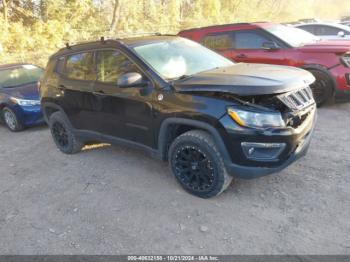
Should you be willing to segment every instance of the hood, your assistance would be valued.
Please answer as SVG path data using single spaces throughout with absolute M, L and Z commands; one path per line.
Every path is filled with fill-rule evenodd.
M 196 74 L 190 77 L 180 80 L 174 81 L 174 88 L 179 92 L 201 92 L 205 91 L 210 92 L 222 92 L 244 96 L 274 94 L 282 93 L 292 91 L 309 85 L 315 81 L 315 79 L 312 74 L 302 69 L 292 67 L 260 64 L 253 64 L 239 63 L 232 66 L 223 68 L 215 69 Z
M 313 53 L 311 52 L 324 53 L 338 53 L 340 54 L 345 53 L 350 51 L 350 40 L 344 40 L 340 41 L 334 40 L 329 40 L 325 41 L 320 41 L 315 43 L 304 45 L 305 46 L 299 48 L 299 51 Z
M 6 94 L 12 97 L 23 99 L 32 100 L 39 100 L 39 96 L 38 85 L 37 83 L 33 83 L 29 84 L 23 85 L 17 87 L 5 88 L 1 89 L 1 92 Z

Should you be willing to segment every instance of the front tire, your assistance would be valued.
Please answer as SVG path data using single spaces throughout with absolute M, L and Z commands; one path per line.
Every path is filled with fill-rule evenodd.
M 23 130 L 24 128 L 20 121 L 16 115 L 10 108 L 6 107 L 2 109 L 2 117 L 5 123 L 9 130 L 13 132 L 17 132 Z
M 169 161 L 172 172 L 179 183 L 186 191 L 196 196 L 203 198 L 208 198 L 216 196 L 222 193 L 230 184 L 232 180 L 232 177 L 228 175 L 224 165 L 223 160 L 212 137 L 207 132 L 200 130 L 193 130 L 183 134 L 176 138 L 170 147 L 169 152 Z
M 334 99 L 333 88 L 333 84 L 332 80 L 329 75 L 328 75 L 324 72 L 320 70 L 314 69 L 310 69 L 309 72 L 313 74 L 316 79 L 316 81 L 311 85 L 310 86 L 313 92 L 314 98 L 318 107 L 322 106 L 323 105 L 328 102 L 332 101 Z
M 55 112 L 50 116 L 49 120 L 49 124 L 52 136 L 54 141 L 56 145 L 59 149 L 62 152 L 66 154 L 72 154 L 76 153 L 80 151 L 84 145 L 84 144 L 79 141 L 75 135 L 73 131 L 73 129 L 64 116 L 61 112 Z

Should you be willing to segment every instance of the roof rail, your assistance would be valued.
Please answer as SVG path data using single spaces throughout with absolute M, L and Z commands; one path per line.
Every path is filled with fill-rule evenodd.
M 255 23 L 269 23 L 266 21 L 258 21 L 256 22 L 249 22 L 231 23 L 224 24 L 212 25 L 207 26 L 192 28 L 186 29 L 179 31 L 182 32 L 188 32 L 195 31 L 201 29 L 207 29 L 219 27 L 232 26 L 249 25 L 251 25 Z

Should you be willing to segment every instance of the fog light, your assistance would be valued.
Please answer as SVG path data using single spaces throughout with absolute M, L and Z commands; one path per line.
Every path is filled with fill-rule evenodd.
M 244 153 L 247 159 L 253 160 L 256 161 L 278 161 L 278 158 L 286 146 L 286 144 L 284 143 L 262 143 L 246 142 L 242 142 L 241 145 Z

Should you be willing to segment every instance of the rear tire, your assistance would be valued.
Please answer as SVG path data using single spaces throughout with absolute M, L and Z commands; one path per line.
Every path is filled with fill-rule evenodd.
M 327 73 L 320 70 L 314 69 L 309 69 L 309 72 L 313 74 L 316 79 L 316 81 L 311 85 L 310 86 L 313 92 L 314 98 L 318 107 L 322 106 L 326 103 L 331 103 L 334 99 L 334 93 L 333 82 L 329 75 Z
M 73 129 L 69 123 L 61 112 L 55 112 L 50 116 L 49 121 L 49 125 L 54 142 L 61 152 L 68 154 L 72 154 L 76 153 L 80 151 L 84 145 L 83 143 L 79 141 L 73 131 Z
M 2 111 L 2 117 L 5 123 L 9 130 L 13 132 L 17 132 L 23 130 L 24 128 L 20 121 L 16 115 L 10 108 L 6 107 L 4 107 Z
M 223 160 L 212 137 L 207 132 L 200 130 L 192 130 L 177 137 L 171 145 L 169 151 L 169 161 L 172 172 L 179 183 L 186 191 L 196 196 L 203 198 L 208 198 L 216 196 L 220 194 L 230 185 L 232 178 L 227 172 L 224 165 Z

